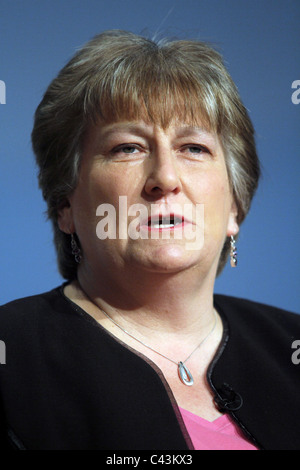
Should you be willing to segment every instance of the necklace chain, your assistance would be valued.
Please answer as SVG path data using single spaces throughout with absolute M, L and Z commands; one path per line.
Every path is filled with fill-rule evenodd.
M 177 362 L 161 353 L 137 338 L 120 325 L 111 317 L 102 308 L 98 306 L 98 307 L 108 319 L 112 322 L 121 330 L 130 337 L 144 346 L 155 353 L 163 357 L 169 361 L 177 365 L 178 367 L 178 372 L 180 380 L 186 385 L 190 386 L 194 384 L 193 378 L 190 372 L 185 365 L 185 364 L 196 351 L 208 338 L 212 334 L 215 329 L 217 322 L 217 317 L 214 309 L 214 324 L 212 328 L 206 336 L 201 341 L 185 360 Z

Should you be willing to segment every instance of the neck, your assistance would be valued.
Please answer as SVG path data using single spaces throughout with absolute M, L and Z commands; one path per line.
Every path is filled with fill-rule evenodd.
M 207 325 L 212 323 L 213 316 L 213 296 L 214 272 L 199 280 L 200 276 L 195 269 L 173 274 L 129 271 L 127 268 L 126 273 L 121 271 L 112 273 L 106 272 L 104 276 L 99 273 L 95 274 L 81 266 L 78 272 L 78 285 L 93 304 L 104 310 L 115 320 L 122 318 L 123 322 L 130 323 L 145 329 L 149 328 L 164 332 L 181 332 L 181 334 L 190 334 L 196 330 L 207 329 Z

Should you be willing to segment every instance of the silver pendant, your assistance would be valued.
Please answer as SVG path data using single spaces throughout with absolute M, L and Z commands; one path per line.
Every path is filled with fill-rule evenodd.
M 184 363 L 180 361 L 178 364 L 178 374 L 180 379 L 182 383 L 188 386 L 192 386 L 194 382 L 192 375 L 189 370 L 184 364 Z

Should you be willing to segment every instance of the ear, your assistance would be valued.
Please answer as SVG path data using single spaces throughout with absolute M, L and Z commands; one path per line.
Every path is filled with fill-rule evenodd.
M 239 231 L 239 226 L 237 222 L 238 210 L 235 201 L 233 201 L 231 206 L 231 210 L 230 210 L 227 228 L 227 236 L 230 237 L 231 235 L 236 236 Z
M 72 208 L 68 200 L 65 203 L 58 212 L 58 225 L 61 231 L 62 231 L 67 234 L 70 234 L 75 232 L 75 228 L 73 219 Z

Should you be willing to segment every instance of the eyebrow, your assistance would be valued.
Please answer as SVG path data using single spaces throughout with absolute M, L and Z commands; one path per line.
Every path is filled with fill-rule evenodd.
M 193 134 L 209 136 L 214 137 L 214 134 L 208 130 L 203 127 L 197 126 L 183 126 L 176 129 L 176 133 L 178 136 L 182 136 L 185 137 L 185 136 Z
M 102 132 L 101 139 L 106 137 L 113 133 L 123 132 L 127 132 L 132 133 L 136 135 L 143 136 L 152 133 L 153 125 L 151 124 L 143 124 L 132 122 L 126 123 L 116 123 L 110 124 L 102 128 Z M 183 125 L 178 127 L 174 126 L 176 137 L 186 137 L 191 135 L 204 137 L 214 139 L 217 137 L 216 135 L 205 128 L 200 126 L 196 126 L 188 125 L 187 126 Z
M 146 131 L 147 133 L 147 127 L 151 127 L 149 126 L 151 125 L 147 126 L 148 125 L 142 126 L 139 124 L 133 122 L 131 123 L 115 123 L 104 127 L 107 127 L 101 130 L 103 131 L 102 137 L 105 137 L 110 134 L 114 132 L 128 132 L 140 135 L 145 134 Z

